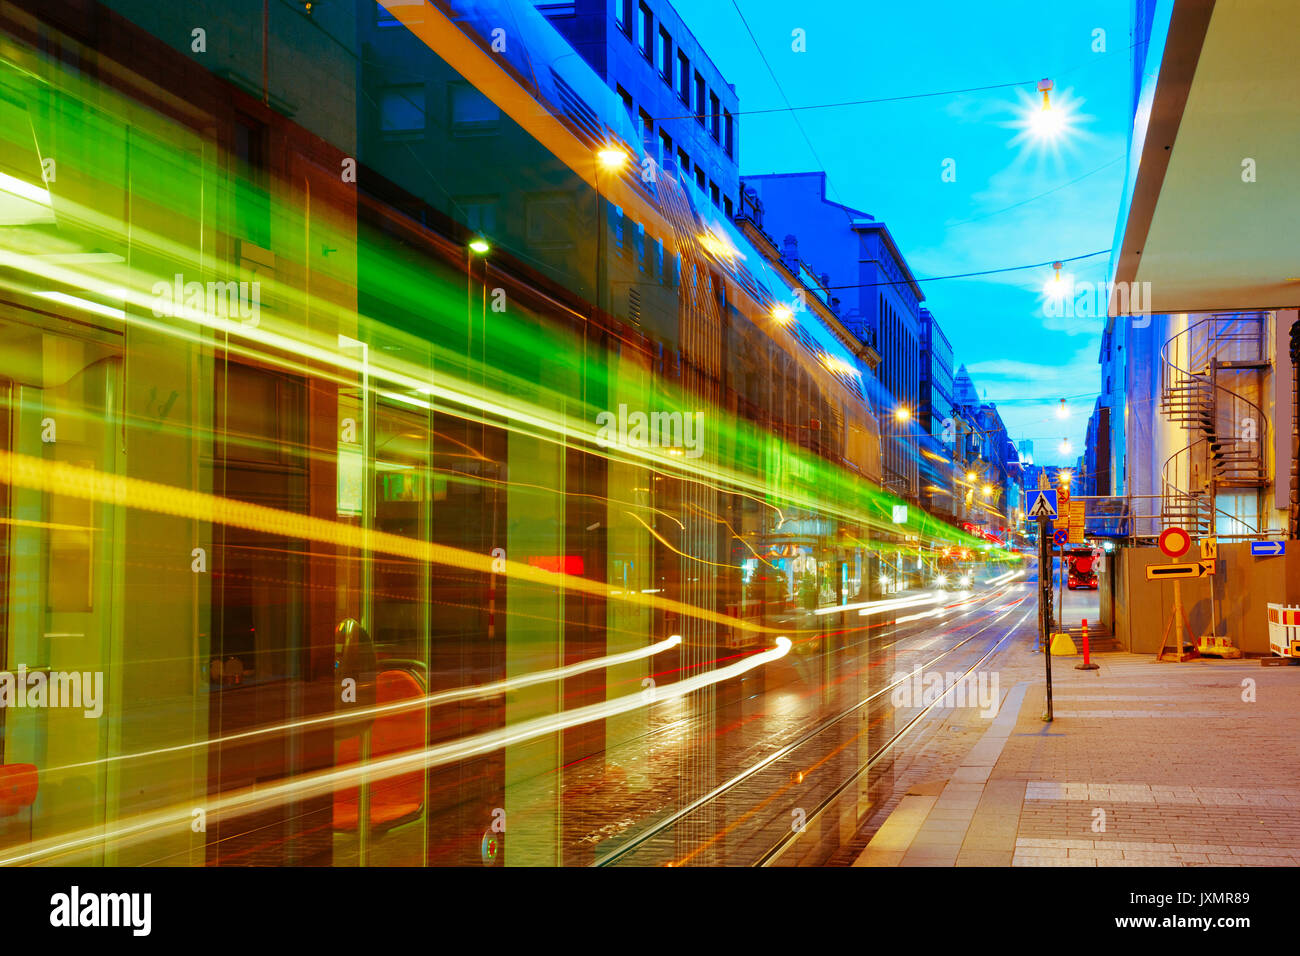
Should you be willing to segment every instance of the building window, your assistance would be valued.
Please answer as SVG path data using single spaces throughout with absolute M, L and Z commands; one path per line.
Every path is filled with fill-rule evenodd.
M 734 123 L 732 114 L 724 109 L 723 114 L 724 149 L 727 156 L 734 157 Z
M 573 205 L 572 198 L 566 193 L 540 193 L 527 198 L 525 204 L 526 236 L 529 246 L 535 248 L 565 248 L 572 245 L 573 225 L 572 221 Z
M 385 138 L 410 138 L 423 134 L 425 129 L 425 89 L 423 85 L 389 86 L 380 91 L 379 111 L 380 129 Z
M 572 18 L 576 16 L 576 2 L 549 2 L 536 4 L 537 10 L 549 21 Z
M 654 148 L 654 120 L 644 108 L 638 109 L 638 126 L 642 144 L 647 153 L 652 153 Z
M 651 9 L 642 1 L 639 5 L 639 12 L 637 24 L 637 43 L 646 59 L 653 63 L 653 18 Z
M 678 66 L 678 73 L 677 90 L 679 97 L 686 106 L 690 107 L 690 65 L 688 57 L 679 49 L 677 54 Z
M 497 210 L 499 197 L 486 195 L 456 197 L 454 203 L 463 212 L 465 224 L 471 231 L 484 236 L 494 236 L 497 232 Z
M 452 128 L 453 134 L 457 136 L 489 135 L 497 131 L 500 118 L 500 109 L 476 88 L 468 84 L 452 84 L 450 88 Z
M 702 193 L 706 189 L 706 177 L 704 169 L 697 165 L 695 169 L 695 175 L 697 184 Z
M 679 178 L 684 181 L 690 174 L 691 167 L 689 158 L 687 153 L 679 147 L 677 150 L 677 158 Z
M 719 141 L 721 132 L 720 101 L 716 93 L 710 92 L 709 96 L 710 112 L 710 132 L 712 137 L 715 141 Z
M 720 191 L 718 186 L 715 182 L 711 181 L 709 183 L 709 194 L 711 203 L 712 203 L 716 209 L 720 207 Z
M 631 37 L 632 27 L 632 20 L 631 16 L 632 0 L 615 0 L 615 19 L 618 26 L 625 34 Z
M 696 120 L 701 126 L 705 126 L 706 85 L 704 79 L 698 71 L 694 72 L 695 88 L 695 100 Z
M 670 135 L 666 131 L 661 128 L 659 132 L 659 137 L 661 150 L 660 157 L 660 167 L 665 166 L 671 162 L 673 157 L 673 141 Z
M 635 121 L 636 119 L 636 113 L 632 96 L 621 85 L 617 85 L 617 92 L 620 97 L 627 112 L 629 119 Z
M 659 30 L 659 61 L 657 65 L 663 79 L 671 88 L 672 82 L 672 40 L 667 31 L 661 26 Z
M 733 216 L 733 204 L 731 198 L 724 196 L 723 199 L 723 209 L 726 216 L 730 220 Z

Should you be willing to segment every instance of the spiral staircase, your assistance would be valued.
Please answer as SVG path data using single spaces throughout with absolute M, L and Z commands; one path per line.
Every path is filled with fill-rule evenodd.
M 1267 348 L 1267 316 L 1264 312 L 1204 315 L 1167 340 L 1160 351 L 1161 373 L 1160 408 L 1167 421 L 1183 426 L 1191 441 L 1166 459 L 1162 472 L 1163 493 L 1161 516 L 1164 527 L 1181 526 L 1195 537 L 1216 532 L 1217 518 L 1225 513 L 1216 508 L 1217 494 L 1238 489 L 1261 489 L 1269 484 L 1266 456 L 1268 420 L 1260 407 L 1237 391 L 1247 378 L 1269 367 Z M 1256 533 L 1259 529 L 1242 522 L 1247 533 Z

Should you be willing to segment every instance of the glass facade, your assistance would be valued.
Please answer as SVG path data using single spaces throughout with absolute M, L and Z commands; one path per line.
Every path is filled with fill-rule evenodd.
M 647 182 L 622 103 L 592 75 L 548 69 L 560 38 L 528 3 L 333 5 L 196 4 L 197 12 L 121 0 L 77 21 L 39 4 L 5 6 L 0 19 L 0 764 L 36 781 L 33 800 L 0 811 L 0 863 L 204 865 L 566 865 L 608 862 L 750 863 L 789 836 L 789 823 L 704 796 L 744 771 L 753 746 L 777 733 L 794 738 L 883 687 L 887 651 L 842 606 L 874 596 L 878 571 L 972 539 L 915 511 L 901 527 L 879 480 L 880 433 L 852 370 L 823 332 L 795 337 L 769 320 L 776 286 L 692 183 L 665 170 Z M 826 768 L 811 786 L 811 807 L 866 767 L 892 730 L 864 718 L 827 725 L 803 748 Z M 625 171 L 600 170 L 591 149 L 616 140 L 633 155 Z M 508 6 L 524 37 L 493 58 L 493 28 Z M 887 761 L 860 779 L 854 817 L 872 807 Z

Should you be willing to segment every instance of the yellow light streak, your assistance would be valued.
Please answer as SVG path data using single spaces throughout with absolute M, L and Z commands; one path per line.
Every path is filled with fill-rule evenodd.
M 680 698 L 703 688 L 730 679 L 785 656 L 793 645 L 788 637 L 776 637 L 776 646 L 724 667 L 691 678 L 553 715 L 544 716 L 424 749 L 403 752 L 360 764 L 304 775 L 279 783 L 254 785 L 208 800 L 203 806 L 208 826 L 223 820 L 270 809 L 292 802 L 325 796 L 365 780 L 370 783 L 459 761 L 556 733 L 573 726 L 618 716 L 656 703 Z M 126 846 L 188 829 L 193 817 L 193 800 L 161 810 L 132 816 L 108 826 L 97 826 L 62 834 L 0 852 L 0 866 L 29 864 L 103 846 Z
M 0 450 L 0 475 L 12 485 L 70 497 L 251 530 L 275 536 L 306 539 L 367 552 L 380 552 L 419 561 L 447 565 L 485 574 L 502 573 L 516 580 L 619 600 L 640 606 L 661 609 L 755 633 L 775 633 L 779 630 L 669 599 L 623 591 L 614 596 L 609 585 L 581 577 L 552 572 L 511 560 L 501 560 L 470 551 L 212 495 L 124 476 L 113 475 L 62 462 L 54 462 Z M 506 570 L 493 572 L 494 561 Z

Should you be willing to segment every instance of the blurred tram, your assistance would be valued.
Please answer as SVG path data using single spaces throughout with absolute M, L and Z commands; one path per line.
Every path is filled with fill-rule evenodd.
M 68 670 L 109 674 L 102 732 L 51 709 L 0 710 L 0 766 L 34 767 L 41 796 L 0 839 L 0 856 L 69 833 L 93 834 L 59 863 L 278 865 L 586 864 L 594 861 L 597 825 L 568 810 L 566 796 L 609 785 L 608 813 L 636 816 L 639 790 L 608 755 L 658 728 L 648 708 L 565 724 L 569 712 L 704 674 L 786 634 L 808 634 L 796 653 L 855 654 L 852 629 L 825 643 L 826 608 L 872 596 L 882 540 L 971 547 L 972 537 L 914 508 L 905 525 L 891 522 L 865 352 L 814 291 L 805 311 L 789 309 L 797 280 L 765 256 L 755 220 L 730 221 L 665 156 L 648 156 L 618 99 L 527 3 L 497 4 L 359 4 L 354 36 L 316 36 L 328 7 L 272 42 L 269 90 L 178 45 L 168 5 L 112 3 L 96 19 L 64 0 L 29 0 L 0 7 L 0 168 L 6 224 L 0 238 L 0 544 L 0 669 L 52 659 Z M 743 697 L 801 672 L 758 669 L 691 695 L 701 748 L 727 746 L 714 729 Z M 282 783 L 285 796 L 250 813 L 212 813 L 206 828 L 130 829 L 156 809 L 237 805 Z M 261 21 L 225 18 L 233 49 L 261 49 Z M 713 758 L 691 762 L 677 780 L 684 795 L 709 792 Z M 504 682 L 608 657 L 618 660 L 507 690 Z M 613 143 L 631 157 L 622 172 L 600 172 L 592 153 Z M 549 721 L 545 733 L 490 746 L 503 727 Z M 384 777 L 366 767 L 422 751 L 424 763 Z M 501 51 L 493 43 L 501 21 L 522 32 Z M 978 562 L 955 555 L 948 566 L 959 582 Z

